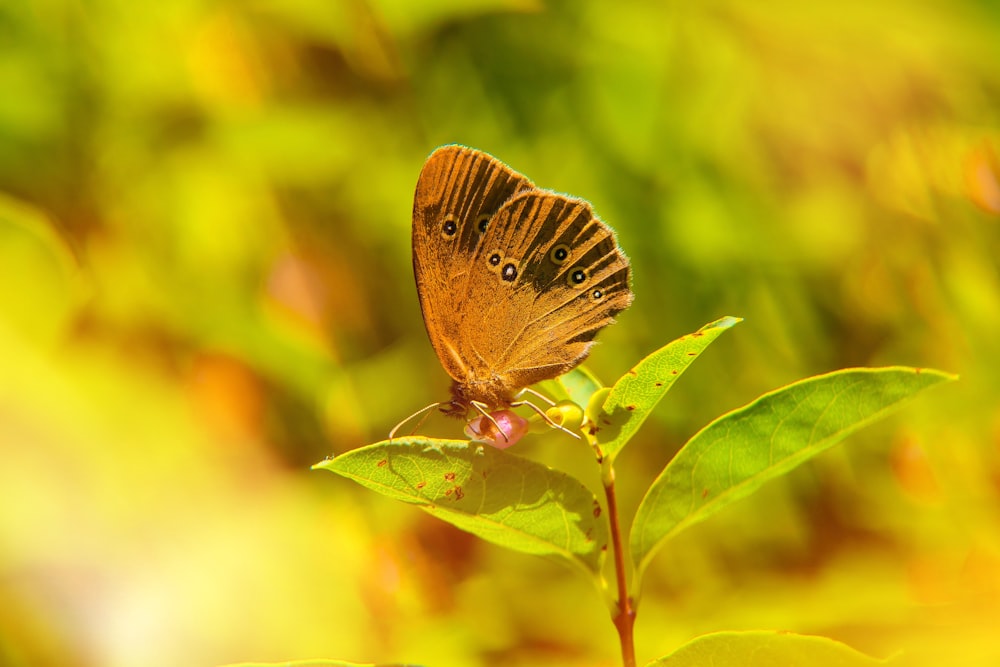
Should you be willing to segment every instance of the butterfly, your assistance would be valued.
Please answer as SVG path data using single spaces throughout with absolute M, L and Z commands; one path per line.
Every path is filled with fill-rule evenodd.
M 589 202 L 540 188 L 502 162 L 486 153 L 457 144 L 437 148 L 427 159 L 418 178 L 413 205 L 412 246 L 415 281 L 426 331 L 441 364 L 452 380 L 450 401 L 432 405 L 449 415 L 467 419 L 472 411 L 479 414 L 475 424 L 493 426 L 509 445 L 512 433 L 493 416 L 523 403 L 546 415 L 530 402 L 518 400 L 521 392 L 532 385 L 568 372 L 588 357 L 595 335 L 632 302 L 629 260 L 618 246 L 614 232 L 595 216 Z

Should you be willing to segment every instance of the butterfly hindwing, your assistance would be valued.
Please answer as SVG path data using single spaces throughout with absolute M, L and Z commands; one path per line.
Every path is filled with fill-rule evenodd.
M 617 245 L 613 231 L 596 217 L 586 201 L 538 189 L 520 193 L 508 201 L 495 215 L 474 257 L 467 287 L 468 300 L 462 309 L 462 321 L 490 335 L 472 335 L 458 343 L 461 356 L 477 367 L 478 373 L 500 375 L 515 389 L 563 374 L 585 359 L 595 334 L 631 303 L 629 262 Z

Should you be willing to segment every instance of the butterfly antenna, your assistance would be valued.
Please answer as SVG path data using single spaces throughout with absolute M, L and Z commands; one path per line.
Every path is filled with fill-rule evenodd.
M 424 419 L 421 419 L 415 426 L 411 434 L 421 425 L 426 417 L 426 413 L 435 408 L 444 404 L 440 402 L 436 402 L 422 408 L 405 418 L 394 427 L 390 432 L 388 436 L 389 443 L 391 442 L 400 428 L 409 421 L 423 414 L 425 415 Z
M 555 422 L 539 407 L 529 401 L 519 401 L 511 404 L 511 407 L 515 407 L 524 406 L 528 407 L 534 411 L 552 428 L 562 431 L 576 439 L 581 439 L 580 435 Z

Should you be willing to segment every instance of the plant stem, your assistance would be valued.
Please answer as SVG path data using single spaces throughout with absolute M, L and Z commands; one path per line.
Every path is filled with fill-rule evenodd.
M 615 480 L 613 467 L 609 463 L 603 466 L 603 483 L 607 501 L 612 542 L 614 566 L 618 591 L 618 597 L 613 622 L 619 634 L 624 667 L 636 667 L 633 632 L 635 613 L 634 602 L 628 593 L 625 567 L 624 548 L 622 539 L 614 484 Z

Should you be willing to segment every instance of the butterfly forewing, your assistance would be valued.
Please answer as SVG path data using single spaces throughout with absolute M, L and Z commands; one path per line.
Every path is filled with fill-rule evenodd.
M 435 151 L 427 160 L 418 179 L 414 200 L 412 238 L 414 271 L 419 299 L 428 335 L 445 370 L 456 380 L 463 380 L 467 374 L 457 342 L 468 334 L 458 314 L 464 311 L 469 297 L 468 288 L 472 268 L 470 261 L 481 243 L 490 222 L 501 206 L 518 192 L 534 188 L 528 179 L 487 154 L 460 146 L 445 146 Z

